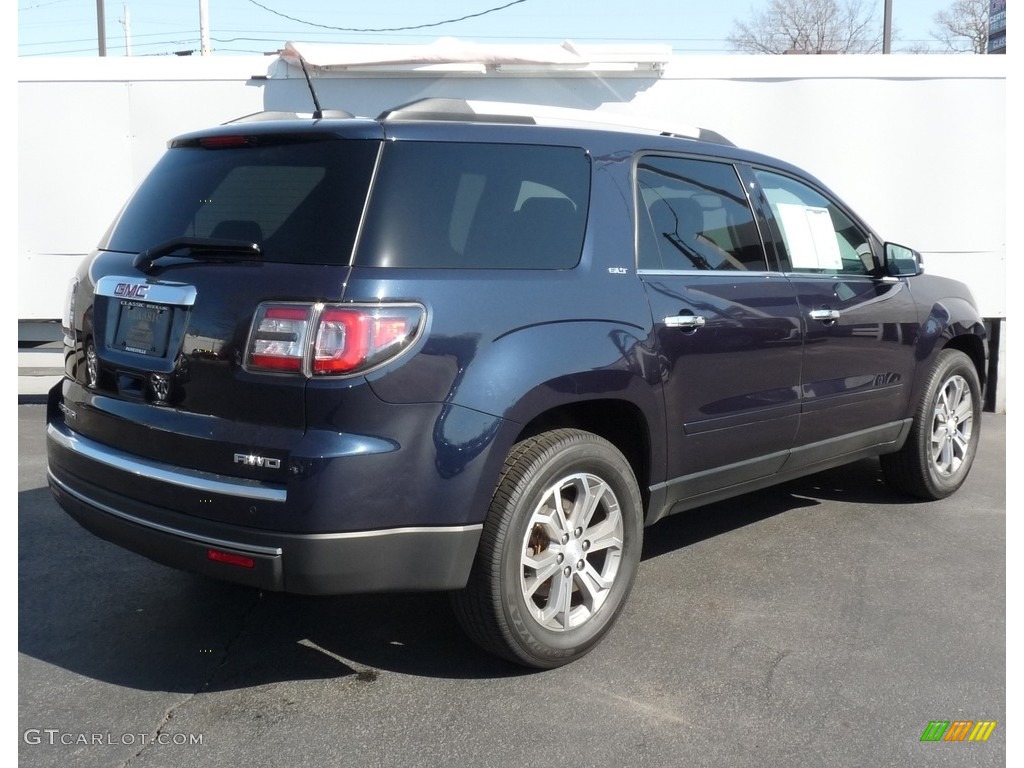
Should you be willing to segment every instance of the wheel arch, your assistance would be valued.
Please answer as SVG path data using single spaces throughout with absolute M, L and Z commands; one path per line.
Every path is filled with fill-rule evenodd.
M 646 341 L 648 332 L 634 324 L 605 320 L 581 320 L 569 322 L 539 324 L 508 333 L 488 345 L 467 365 L 451 395 L 451 402 L 476 412 L 493 414 L 501 420 L 489 442 L 488 466 L 481 476 L 478 501 L 493 491 L 492 478 L 496 480 L 505 455 L 517 442 L 555 428 L 574 428 L 590 432 L 608 440 L 626 456 L 647 504 L 650 486 L 662 481 L 665 470 L 665 423 L 660 371 Z
M 955 349 L 967 355 L 978 374 L 980 383 L 984 391 L 987 377 L 987 337 L 984 322 L 972 301 L 963 296 L 947 295 L 943 298 L 933 300 L 926 316 L 919 328 L 915 348 L 918 371 L 911 402 L 915 403 L 920 398 L 927 375 L 940 352 L 945 349 Z M 940 286 L 947 287 L 950 281 L 940 280 Z
M 987 363 L 985 343 L 980 335 L 965 333 L 951 337 L 943 348 L 948 349 L 954 349 L 962 352 L 970 358 L 977 372 L 983 392 L 986 386 Z
M 562 404 L 539 413 L 523 426 L 515 442 L 555 429 L 572 428 L 596 434 L 614 445 L 624 456 L 631 467 L 638 484 L 645 509 L 649 503 L 652 466 L 652 437 L 648 420 L 639 406 L 631 401 L 617 399 L 593 399 Z

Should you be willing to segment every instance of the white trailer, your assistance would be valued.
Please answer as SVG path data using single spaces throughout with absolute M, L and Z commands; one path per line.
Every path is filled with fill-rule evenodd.
M 374 117 L 388 107 L 429 96 L 532 103 L 594 111 L 596 117 L 641 117 L 666 124 L 689 123 L 715 130 L 740 145 L 791 161 L 823 179 L 886 238 L 922 251 L 928 271 L 963 279 L 971 288 L 998 341 L 1005 316 L 1006 170 L 1006 56 L 674 56 L 662 46 L 478 46 L 445 39 L 429 46 L 339 46 L 290 44 L 273 56 L 52 59 L 18 59 L 19 201 L 18 304 L 19 340 L 29 343 L 55 339 L 67 282 L 82 257 L 93 249 L 121 206 L 174 135 L 266 109 L 312 113 L 314 105 L 298 58 L 303 59 L 322 106 Z M 1002 386 L 998 386 L 988 406 L 1003 410 Z M 992 349 L 995 365 L 1001 344 Z

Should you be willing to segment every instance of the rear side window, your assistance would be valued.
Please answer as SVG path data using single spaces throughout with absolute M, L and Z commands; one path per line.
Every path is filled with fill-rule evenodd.
M 767 265 L 761 240 L 743 189 L 734 167 L 730 163 L 674 157 L 645 156 L 637 166 L 638 204 L 638 264 L 641 269 L 662 270 L 765 270 Z
M 348 140 L 279 140 L 264 137 L 258 145 L 210 149 L 194 146 L 170 148 L 137 191 L 113 226 L 102 249 L 137 253 L 178 237 L 213 238 L 254 242 L 261 246 L 264 260 L 300 263 L 349 264 L 378 149 L 378 141 Z
M 407 141 L 385 146 L 355 264 L 364 266 L 393 267 L 525 269 L 566 269 L 577 265 L 581 254 L 589 202 L 590 164 L 587 154 L 581 148 L 526 145 Z

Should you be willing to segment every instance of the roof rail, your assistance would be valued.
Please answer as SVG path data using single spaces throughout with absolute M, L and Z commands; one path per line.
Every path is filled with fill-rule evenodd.
M 488 122 L 599 128 L 606 130 L 619 130 L 696 139 L 734 146 L 732 142 L 717 132 L 690 125 L 666 124 L 640 116 L 534 104 L 433 97 L 428 97 L 394 107 L 381 113 L 377 120 L 422 120 Z

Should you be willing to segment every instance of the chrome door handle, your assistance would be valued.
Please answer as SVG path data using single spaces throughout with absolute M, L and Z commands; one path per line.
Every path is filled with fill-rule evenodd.
M 819 309 L 810 311 L 810 317 L 815 320 L 826 322 L 832 322 L 837 321 L 840 317 L 840 311 L 829 309 Z
M 665 317 L 663 321 L 667 328 L 693 329 L 702 328 L 706 323 L 704 316 L 695 315 L 677 315 Z

